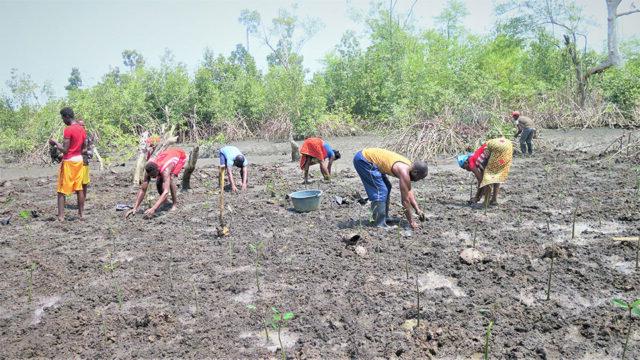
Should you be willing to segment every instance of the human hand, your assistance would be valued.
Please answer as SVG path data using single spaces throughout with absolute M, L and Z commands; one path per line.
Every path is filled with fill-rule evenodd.
M 144 212 L 144 218 L 147 219 L 151 218 L 155 214 L 155 210 L 154 208 L 150 208 Z
M 235 193 L 239 192 L 238 191 L 238 188 L 234 185 L 232 188 L 232 192 Z
M 426 220 L 426 214 L 424 212 L 420 211 L 417 214 L 419 220 L 423 222 L 424 221 Z
M 52 145 L 56 146 L 57 145 L 57 141 L 52 138 L 49 139 L 49 144 Z
M 417 230 L 421 228 L 421 224 L 417 222 L 414 220 L 412 220 L 410 224 L 410 225 L 413 230 Z
M 134 215 L 136 211 L 135 209 L 132 209 L 124 213 L 124 219 L 128 219 L 131 215 Z
M 245 184 L 243 184 L 241 188 L 242 191 L 246 191 L 247 189 L 247 185 Z

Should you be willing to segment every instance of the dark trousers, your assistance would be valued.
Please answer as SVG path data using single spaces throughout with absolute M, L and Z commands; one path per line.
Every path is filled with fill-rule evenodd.
M 530 128 L 526 128 L 522 130 L 520 137 L 520 146 L 522 154 L 532 154 L 533 152 L 533 147 L 532 142 L 534 133 L 534 129 Z

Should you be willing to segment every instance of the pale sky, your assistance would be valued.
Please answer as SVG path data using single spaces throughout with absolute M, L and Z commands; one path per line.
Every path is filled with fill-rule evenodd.
M 237 43 L 245 43 L 244 27 L 237 21 L 241 10 L 246 8 L 258 10 L 264 23 L 269 23 L 280 8 L 291 8 L 293 1 L 273 0 L 239 0 L 235 1 L 209 0 L 26 0 L 18 1 L 0 0 L 0 50 L 0 92 L 8 92 L 5 82 L 9 77 L 11 67 L 30 75 L 39 84 L 50 80 L 57 97 L 66 95 L 65 87 L 72 67 L 79 67 L 85 87 L 93 85 L 112 67 L 118 66 L 123 69 L 121 54 L 124 49 L 135 49 L 143 54 L 148 64 L 157 66 L 165 49 L 171 49 L 176 60 L 186 64 L 192 72 L 201 62 L 204 49 L 208 46 L 216 54 L 229 55 Z M 317 17 L 323 25 L 321 31 L 305 44 L 302 50 L 305 67 L 314 72 L 322 69 L 322 57 L 336 46 L 346 30 L 354 30 L 361 36 L 362 42 L 366 42 L 362 26 L 351 19 L 350 9 L 367 13 L 370 1 L 356 0 L 299 0 L 296 13 L 300 18 Z M 588 29 L 590 47 L 603 50 L 606 39 L 606 13 L 605 0 L 576 0 L 584 9 L 584 13 L 596 23 Z M 482 35 L 490 31 L 495 21 L 493 13 L 494 0 L 466 0 L 469 15 L 464 19 L 464 25 L 471 32 Z M 447 0 L 418 0 L 413 10 L 416 26 L 420 29 L 434 27 L 433 17 L 439 14 Z M 621 40 L 640 35 L 640 13 L 621 18 L 619 32 Z M 268 49 L 256 39 L 250 39 L 250 49 L 260 68 L 265 69 Z M 406 11 L 413 0 L 398 0 L 397 10 Z M 628 10 L 631 0 L 624 0 L 619 10 Z

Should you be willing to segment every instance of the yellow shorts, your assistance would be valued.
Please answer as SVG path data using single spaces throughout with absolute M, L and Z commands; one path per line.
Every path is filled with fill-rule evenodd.
M 89 170 L 89 166 L 87 165 L 83 165 L 82 174 L 82 185 L 87 185 L 90 183 Z
M 62 194 L 69 195 L 74 192 L 82 190 L 83 176 L 83 169 L 84 165 L 83 161 L 74 162 L 65 160 L 63 160 L 60 166 L 58 178 L 57 192 Z

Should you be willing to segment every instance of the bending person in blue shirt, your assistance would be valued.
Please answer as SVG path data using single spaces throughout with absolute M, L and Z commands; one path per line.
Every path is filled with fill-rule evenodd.
M 220 166 L 220 170 L 226 169 L 227 177 L 233 192 L 237 192 L 238 190 L 232 174 L 232 167 L 235 166 L 240 168 L 241 182 L 241 188 L 244 192 L 247 188 L 248 178 L 248 161 L 238 148 L 234 146 L 224 146 L 219 150 Z

